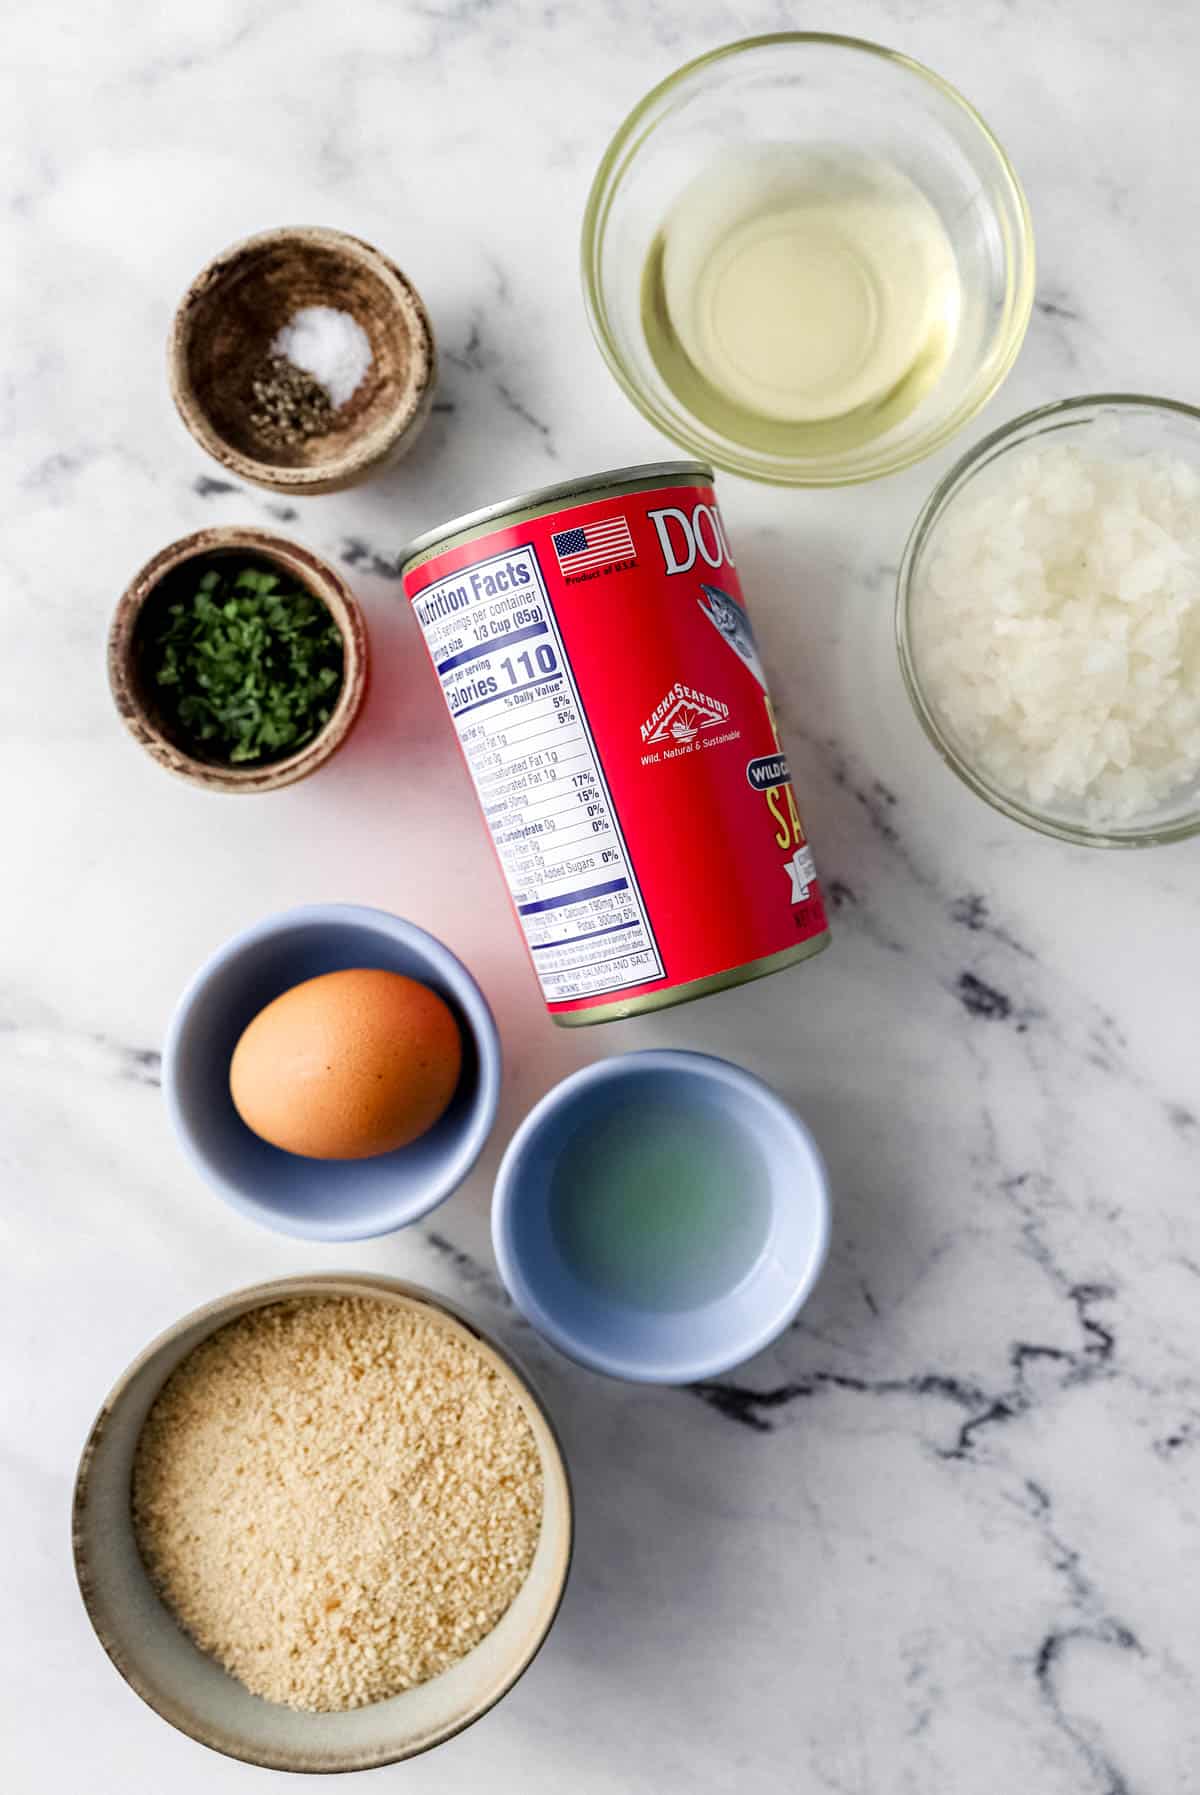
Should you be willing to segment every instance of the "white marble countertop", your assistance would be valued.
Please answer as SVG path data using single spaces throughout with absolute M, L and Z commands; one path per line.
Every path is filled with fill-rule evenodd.
M 909 713 L 891 646 L 893 573 L 908 524 L 954 450 L 878 487 L 815 495 L 719 483 L 820 865 L 836 904 L 834 949 L 810 966 L 660 1018 L 572 1035 L 548 1026 L 391 559 L 416 530 L 529 486 L 666 452 L 610 381 L 589 339 L 577 286 L 577 221 L 609 131 L 646 88 L 692 54 L 751 31 L 826 22 L 909 50 L 959 84 L 999 132 L 1027 185 L 1039 235 L 1040 301 L 1018 369 L 967 439 L 1037 401 L 1109 387 L 1200 397 L 1194 181 L 1200 12 L 1183 0 L 1130 12 L 1115 0 L 866 1 L 801 18 L 767 0 L 660 0 L 658 6 L 362 0 L 338 8 L 272 0 L 83 7 L 18 0 L 4 20 L 0 520 L 5 683 L 0 713 L 0 1173 L 5 1272 L 0 1317 L 0 1778 L 6 1795 L 205 1795 L 269 1787 L 270 1775 L 216 1757 L 169 1729 L 121 1684 L 90 1635 L 68 1551 L 68 1499 L 78 1450 L 103 1391 L 141 1345 L 189 1306 L 257 1277 L 338 1265 L 400 1271 L 453 1293 L 527 1356 L 563 1427 L 579 1498 L 578 1562 L 560 1621 L 535 1669 L 491 1717 L 431 1756 L 385 1774 L 419 1794 L 998 1795 L 1177 1795 L 1200 1788 L 1200 1241 L 1199 844 L 1107 858 L 1035 838 L 986 810 L 942 769 Z M 801 1323 L 761 1359 L 704 1392 L 638 1390 L 587 1376 L 543 1348 L 500 1299 L 487 1242 L 489 1180 L 512 1126 L 540 1091 L 585 1057 L 674 1042 L 741 1059 L 789 1094 L 819 1134 L 837 1182 L 832 1262 Z M 196 963 L 231 932 L 273 908 L 318 898 L 376 902 L 436 930 L 472 965 L 502 1020 L 507 1071 L 500 1123 L 479 1172 L 427 1225 L 335 1252 L 255 1230 L 209 1195 L 175 1150 L 157 1089 L 156 1053 L 172 1001 Z M 364 489 L 290 511 L 221 480 L 173 417 L 161 350 L 174 300 L 209 254 L 249 231 L 285 221 L 334 223 L 377 242 L 411 273 L 430 305 L 445 357 L 439 410 L 409 464 Z M 103 682 L 103 636 L 118 591 L 150 551 L 201 523 L 275 520 L 348 569 L 369 615 L 378 667 L 367 714 L 347 752 L 306 786 L 258 800 L 215 799 L 169 780 L 123 736 Z

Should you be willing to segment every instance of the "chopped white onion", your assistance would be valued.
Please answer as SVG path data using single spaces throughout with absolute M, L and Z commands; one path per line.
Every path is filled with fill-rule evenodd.
M 1200 469 L 1173 453 L 1133 454 L 1111 444 L 1060 440 L 1026 445 L 1005 453 L 948 507 L 929 544 L 914 587 L 911 624 L 914 657 L 926 698 L 964 757 L 994 784 L 1052 810 L 1073 808 L 1094 828 L 1142 820 L 1200 778 Z

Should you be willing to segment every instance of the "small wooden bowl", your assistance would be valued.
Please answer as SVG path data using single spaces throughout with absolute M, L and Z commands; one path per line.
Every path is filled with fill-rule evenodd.
M 430 322 L 417 292 L 399 269 L 372 246 L 338 231 L 316 227 L 278 229 L 247 238 L 216 257 L 191 284 L 175 315 L 169 343 L 169 370 L 172 394 L 182 419 L 197 442 L 234 476 L 268 489 L 296 496 L 337 491 L 357 483 L 378 466 L 400 458 L 414 442 L 432 407 L 437 356 Z M 334 413 L 334 428 L 292 446 L 267 442 L 251 420 L 256 407 L 252 387 L 276 335 L 298 309 L 315 305 L 329 306 L 353 315 L 370 340 L 373 364 L 352 397 Z
M 138 572 L 118 603 L 110 629 L 107 655 L 109 682 L 119 715 L 132 735 L 167 771 L 210 790 L 256 794 L 290 785 L 308 776 L 328 760 L 346 739 L 360 710 L 368 680 L 368 649 L 365 622 L 358 603 L 342 578 L 308 549 L 279 535 L 251 528 L 228 526 L 198 531 L 165 547 Z M 321 732 L 292 755 L 270 762 L 235 766 L 223 761 L 203 761 L 178 744 L 170 734 L 156 696 L 144 678 L 142 626 L 148 606 L 168 576 L 188 562 L 228 554 L 235 559 L 255 558 L 278 568 L 324 603 L 341 633 L 343 648 L 343 681 L 334 710 Z

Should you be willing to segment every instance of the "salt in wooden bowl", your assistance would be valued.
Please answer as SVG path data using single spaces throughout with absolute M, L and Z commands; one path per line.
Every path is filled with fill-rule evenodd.
M 230 473 L 255 485 L 294 496 L 342 491 L 408 451 L 430 413 L 436 377 L 436 352 L 430 320 L 412 283 L 385 255 L 357 238 L 325 227 L 275 229 L 241 241 L 214 258 L 191 284 L 175 315 L 168 346 L 171 390 L 182 419 L 197 442 Z M 345 404 L 333 411 L 328 429 L 295 442 L 279 443 L 254 421 L 260 407 L 253 392 L 279 331 L 302 309 L 324 306 L 351 315 L 369 339 L 372 359 L 364 378 Z

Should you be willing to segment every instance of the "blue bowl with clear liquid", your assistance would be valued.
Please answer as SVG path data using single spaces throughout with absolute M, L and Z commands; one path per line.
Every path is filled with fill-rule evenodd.
M 552 1089 L 518 1127 L 498 1171 L 492 1214 L 493 1247 L 507 1290 L 532 1325 L 566 1355 L 592 1370 L 630 1381 L 681 1384 L 712 1377 L 760 1352 L 791 1321 L 817 1282 L 828 1248 L 830 1225 L 829 1178 L 808 1126 L 761 1079 L 728 1061 L 689 1051 L 653 1050 L 618 1056 L 586 1067 Z

